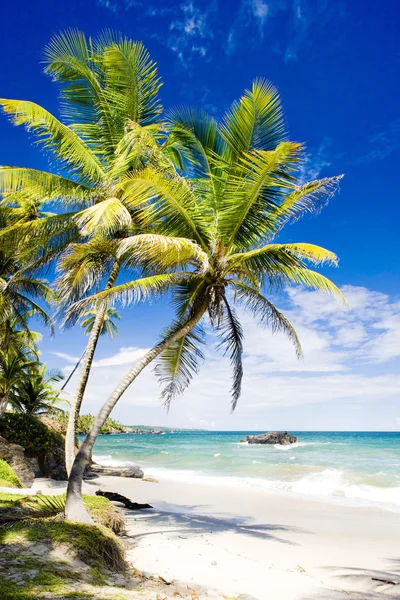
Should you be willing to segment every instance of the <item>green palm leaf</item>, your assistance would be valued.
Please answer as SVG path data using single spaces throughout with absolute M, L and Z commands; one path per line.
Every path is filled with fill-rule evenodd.
M 101 164 L 95 155 L 85 143 L 68 127 L 62 123 L 42 107 L 30 101 L 0 99 L 0 105 L 7 114 L 11 115 L 13 122 L 17 125 L 25 125 L 27 129 L 32 131 L 39 137 L 39 142 L 49 149 L 65 164 L 84 181 L 88 180 L 95 182 L 101 180 L 106 176 Z
M 160 382 L 166 385 L 162 392 L 161 397 L 165 406 L 169 409 L 171 402 L 177 395 L 181 395 L 191 382 L 193 375 L 198 373 L 200 362 L 205 358 L 199 346 L 204 343 L 204 330 L 199 326 L 197 326 L 179 340 L 170 345 L 160 356 L 154 370 Z M 181 328 L 181 322 L 179 320 L 164 332 L 164 337 L 170 335 Z

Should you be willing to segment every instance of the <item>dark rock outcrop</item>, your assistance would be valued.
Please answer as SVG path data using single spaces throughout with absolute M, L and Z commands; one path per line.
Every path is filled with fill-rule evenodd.
M 272 444 L 289 445 L 297 442 L 297 438 L 285 431 L 286 432 L 270 432 L 262 434 L 258 434 L 253 436 L 248 436 L 244 439 L 240 441 L 245 442 L 251 444 Z
M 64 440 L 62 426 L 58 421 L 45 417 L 37 418 L 29 415 L 21 414 L 7 413 L 0 418 L 0 433 L 1 437 L 0 450 L 0 457 L 7 461 L 25 485 L 30 487 L 35 477 L 47 477 L 58 480 L 67 480 L 65 465 Z

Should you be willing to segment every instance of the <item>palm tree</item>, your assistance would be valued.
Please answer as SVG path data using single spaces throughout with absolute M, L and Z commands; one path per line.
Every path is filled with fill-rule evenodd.
M 155 225 L 152 214 L 139 213 L 124 199 L 123 186 L 138 169 L 150 166 L 164 172 L 174 173 L 174 165 L 183 168 L 184 153 L 172 136 L 166 136 L 161 118 L 162 108 L 158 94 L 161 83 L 156 66 L 142 44 L 107 32 L 94 39 L 87 39 L 80 31 L 69 31 L 55 37 L 45 51 L 46 72 L 62 87 L 61 120 L 34 102 L 2 99 L 0 104 L 16 125 L 22 125 L 38 136 L 38 141 L 62 169 L 63 175 L 19 167 L 0 167 L 0 190 L 5 201 L 17 208 L 32 206 L 36 211 L 57 202 L 58 209 L 54 214 L 42 215 L 40 219 L 22 218 L 7 230 L 8 235 L 18 232 L 19 239 L 33 239 L 40 250 L 38 260 L 47 261 L 74 244 L 90 243 L 93 236 L 106 242 L 131 236 L 137 231 L 146 232 Z M 66 438 L 67 469 L 74 457 L 75 424 L 72 416 L 79 413 L 107 306 L 97 305 L 97 314 L 89 337 Z M 105 262 L 107 269 L 102 268 L 96 282 L 104 289 L 113 288 L 120 271 L 120 264 L 112 252 Z M 86 293 L 92 288 L 90 279 L 85 281 Z
M 35 362 L 27 368 L 20 379 L 18 386 L 18 392 L 11 401 L 12 408 L 17 412 L 33 415 L 56 415 L 63 412 L 57 405 L 60 401 L 60 390 L 56 389 L 53 384 L 62 381 L 63 375 L 59 372 L 46 373 L 46 369 L 45 365 Z
M 185 164 L 185 177 L 161 173 L 150 166 L 132 174 L 129 181 L 122 186 L 124 199 L 141 214 L 151 213 L 162 224 L 158 231 L 187 241 L 184 256 L 170 249 L 148 248 L 146 254 L 147 267 L 165 275 L 153 275 L 119 285 L 77 302 L 70 307 L 70 314 L 79 315 L 88 307 L 114 300 L 136 301 L 173 287 L 177 319 L 167 330 L 162 340 L 134 364 L 103 405 L 77 455 L 69 478 L 66 511 L 69 519 L 91 522 L 80 499 L 83 472 L 100 429 L 123 393 L 149 363 L 158 358 L 157 372 L 166 386 L 162 395 L 167 406 L 177 393 L 182 393 L 198 368 L 204 335 L 201 323 L 206 315 L 221 337 L 220 348 L 230 356 L 233 369 L 232 410 L 240 397 L 242 376 L 243 331 L 233 305 L 238 304 L 251 311 L 261 324 L 285 333 L 294 344 L 297 355 L 301 357 L 301 346 L 294 328 L 267 296 L 273 291 L 296 283 L 342 297 L 335 285 L 310 267 L 323 263 L 337 264 L 337 257 L 332 252 L 308 243 L 282 243 L 275 241 L 284 225 L 322 207 L 337 189 L 340 176 L 300 184 L 301 167 L 304 155 L 302 145 L 286 140 L 283 115 L 277 91 L 270 83 L 259 80 L 231 108 L 220 123 L 205 114 L 186 109 L 171 115 L 169 129 L 174 138 L 190 148 L 192 161 Z M 131 246 L 132 260 L 137 259 L 138 249 Z
M 7 353 L 1 353 L 0 360 L 0 415 L 4 414 L 10 404 L 14 405 L 18 400 L 21 381 L 24 376 L 26 371 L 34 363 L 21 353 L 16 353 L 12 351 L 8 351 Z
M 113 319 L 118 320 L 120 319 L 120 315 L 115 308 L 111 306 L 107 308 L 104 316 L 103 325 L 100 332 L 100 335 L 108 334 L 111 340 L 113 339 L 114 335 L 118 334 L 118 328 Z M 86 335 L 90 334 L 95 324 L 97 313 L 95 310 L 88 310 L 83 317 L 81 324 Z M 61 390 L 64 390 L 79 366 L 86 350 L 85 348 L 68 377 L 61 388 Z
M 114 320 L 120 320 L 120 315 L 114 307 L 108 307 L 103 321 L 103 326 L 101 330 L 100 335 L 108 334 L 109 337 L 112 341 L 114 335 L 118 334 L 118 328 Z M 89 334 L 92 330 L 95 322 L 96 312 L 95 310 L 88 310 L 84 319 L 81 323 L 81 325 L 84 329 L 85 335 Z

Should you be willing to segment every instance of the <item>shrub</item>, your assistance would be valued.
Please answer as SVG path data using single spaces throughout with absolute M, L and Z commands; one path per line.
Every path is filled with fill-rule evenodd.
M 16 474 L 7 462 L 1 459 L 0 460 L 0 486 L 7 487 L 14 487 L 19 488 L 23 487 L 22 483 Z
M 25 414 L 7 413 L 0 418 L 0 435 L 11 443 L 15 443 L 21 445 L 30 454 L 34 456 L 43 456 L 53 449 L 54 445 L 59 442 L 58 436 L 33 416 Z

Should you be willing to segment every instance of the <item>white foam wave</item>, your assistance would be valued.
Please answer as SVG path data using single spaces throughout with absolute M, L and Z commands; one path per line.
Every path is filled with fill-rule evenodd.
M 335 500 L 347 500 L 353 503 L 377 506 L 396 511 L 400 511 L 400 486 L 385 488 L 363 484 L 354 484 L 347 482 L 342 471 L 334 469 L 327 469 L 323 471 L 305 476 L 293 481 L 281 480 L 270 480 L 258 478 L 229 476 L 221 476 L 205 475 L 192 470 L 180 470 L 157 468 L 146 468 L 146 474 L 160 478 L 181 482 L 233 488 L 245 488 L 260 491 L 268 491 L 289 492 L 304 495 Z
M 162 450 L 161 453 L 161 454 L 165 454 L 167 455 L 171 454 L 167 451 Z
M 111 455 L 93 455 L 93 460 L 100 465 L 105 466 L 115 467 L 136 466 L 136 463 L 132 461 L 126 460 L 117 459 L 113 459 Z
M 279 450 L 286 451 L 301 447 L 319 445 L 325 445 L 325 443 L 318 444 L 320 443 L 317 442 L 296 442 L 288 445 L 274 444 L 273 447 Z
M 216 453 L 215 452 L 214 457 L 218 457 L 221 456 L 221 453 Z

